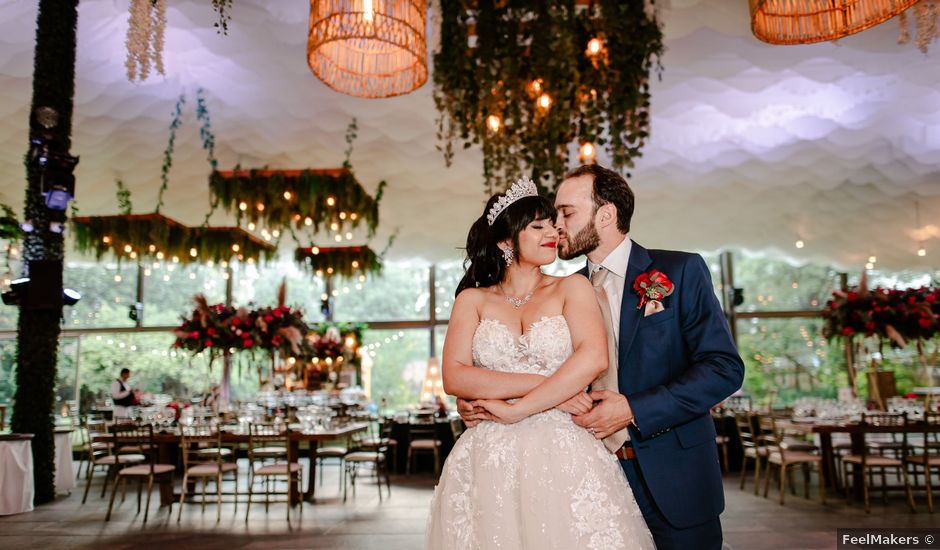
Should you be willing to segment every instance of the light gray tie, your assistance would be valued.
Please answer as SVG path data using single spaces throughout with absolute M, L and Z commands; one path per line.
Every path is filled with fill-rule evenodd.
M 595 291 L 596 297 L 602 313 L 607 334 L 607 342 L 609 365 L 607 371 L 592 383 L 592 390 L 607 390 L 619 392 L 618 375 L 618 352 L 613 328 L 612 317 L 607 293 L 603 286 L 609 272 L 606 268 L 599 267 L 590 278 Z M 606 447 L 613 453 L 620 449 L 629 438 L 626 428 L 612 434 L 603 440 Z

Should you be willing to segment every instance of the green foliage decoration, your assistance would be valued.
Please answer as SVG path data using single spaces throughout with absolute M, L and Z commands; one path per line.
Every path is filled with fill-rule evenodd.
M 451 163 L 455 141 L 467 148 L 481 146 L 483 154 L 483 176 L 489 193 L 527 173 L 545 190 L 552 190 L 567 169 L 573 150 L 586 141 L 607 152 L 615 169 L 631 168 L 649 135 L 649 73 L 663 53 L 663 35 L 654 13 L 647 13 L 645 1 L 592 0 L 586 8 L 575 0 L 544 2 L 533 0 L 441 0 L 441 48 L 434 56 L 434 100 L 439 112 L 438 136 L 446 162 Z M 587 55 L 587 46 L 592 37 L 602 40 L 603 47 L 594 55 Z M 545 92 L 552 100 L 548 109 L 538 107 L 538 97 Z M 487 126 L 487 120 L 492 115 L 501 120 L 498 132 Z
M 234 258 L 269 261 L 275 256 L 276 248 L 238 228 L 230 227 L 188 227 L 159 213 L 107 216 L 90 216 L 73 218 L 73 232 L 75 236 L 75 247 L 81 253 L 92 253 L 98 260 L 111 252 L 119 261 L 145 257 L 177 263 L 203 262 L 207 261 L 220 262 Z
M 379 222 L 379 205 L 386 185 L 385 181 L 380 182 L 374 198 L 362 187 L 349 169 L 315 170 L 274 170 L 260 169 L 242 170 L 237 167 L 231 172 L 213 171 L 209 181 L 210 192 L 213 202 L 217 201 L 227 211 L 236 215 L 239 225 L 245 220 L 254 223 L 261 223 L 269 229 L 278 229 L 311 227 L 318 232 L 322 226 L 336 223 L 342 231 L 365 224 L 368 229 L 369 237 L 373 236 Z
M 349 279 L 362 275 L 381 273 L 382 268 L 380 257 L 367 246 L 354 246 L 352 247 L 302 247 L 295 250 L 295 262 L 300 266 L 306 269 L 312 274 L 323 275 L 331 275 Z

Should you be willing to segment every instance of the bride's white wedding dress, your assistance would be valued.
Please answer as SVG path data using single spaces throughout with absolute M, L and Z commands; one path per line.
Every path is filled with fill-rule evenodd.
M 428 550 L 457 550 L 500 549 L 507 550 L 654 549 L 653 542 L 618 460 L 587 431 L 573 423 L 569 414 L 553 409 L 509 425 L 488 421 L 466 431 L 456 443 L 445 464 L 431 503 L 427 532 Z M 569 329 L 564 316 L 542 317 L 517 341 L 508 328 L 499 321 L 484 318 L 476 329 L 472 345 L 475 366 L 503 372 L 535 373 L 547 376 L 555 372 L 573 352 Z

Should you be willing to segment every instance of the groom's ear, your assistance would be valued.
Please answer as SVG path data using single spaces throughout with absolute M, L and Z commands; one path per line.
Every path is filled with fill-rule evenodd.
M 606 227 L 613 223 L 616 224 L 616 209 L 612 203 L 608 203 L 598 208 L 596 219 L 596 223 L 601 227 Z

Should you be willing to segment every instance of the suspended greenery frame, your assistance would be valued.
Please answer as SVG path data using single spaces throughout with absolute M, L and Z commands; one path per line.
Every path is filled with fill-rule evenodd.
M 364 276 L 368 274 L 379 274 L 382 269 L 380 258 L 369 246 L 353 246 L 351 247 L 302 247 L 295 250 L 295 262 L 313 274 L 321 275 L 326 274 L 350 279 L 359 276 Z
M 483 154 L 483 174 L 489 193 L 502 188 L 523 174 L 529 175 L 545 190 L 552 190 L 567 169 L 577 149 L 586 142 L 608 153 L 615 169 L 631 168 L 649 135 L 649 77 L 663 51 L 663 36 L 655 14 L 654 0 L 564 0 L 550 3 L 534 0 L 441 0 L 440 50 L 434 56 L 434 98 L 439 114 L 438 139 L 448 165 L 458 142 L 465 148 L 481 146 Z M 542 94 L 548 98 L 540 105 Z
M 76 250 L 85 253 L 93 253 L 98 260 L 111 252 L 118 261 L 143 257 L 183 264 L 208 261 L 221 262 L 236 258 L 269 261 L 276 253 L 275 247 L 236 227 L 188 227 L 160 213 L 77 217 L 72 219 Z
M 380 182 L 374 198 L 362 187 L 348 168 L 313 170 L 277 170 L 259 169 L 243 170 L 237 168 L 231 171 L 214 171 L 208 180 L 213 204 L 219 204 L 229 213 L 235 214 L 239 225 L 245 220 L 252 223 L 261 223 L 269 229 L 276 229 L 312 227 L 317 232 L 322 226 L 336 223 L 341 231 L 366 225 L 369 237 L 373 236 L 379 221 L 379 205 L 387 182 Z

